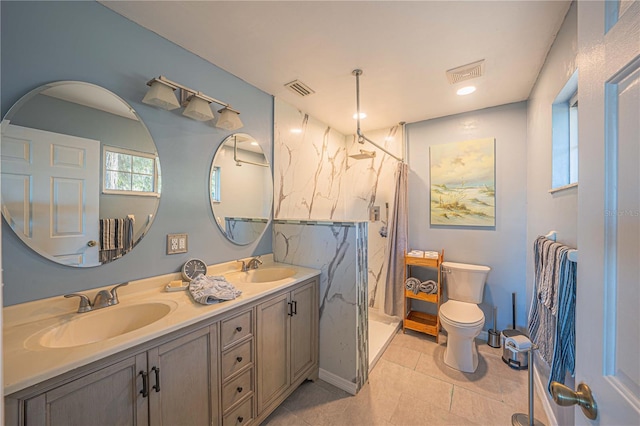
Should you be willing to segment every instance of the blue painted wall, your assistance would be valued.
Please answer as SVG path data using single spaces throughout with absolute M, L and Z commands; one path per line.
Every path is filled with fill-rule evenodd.
M 216 149 L 229 132 L 183 117 L 180 110 L 171 112 L 157 109 L 140 102 L 147 90 L 146 81 L 160 74 L 229 103 L 239 110 L 245 126 L 241 131 L 251 134 L 260 142 L 268 157 L 272 159 L 273 117 L 273 102 L 272 97 L 208 62 L 94 2 L 13 2 L 1 1 L 1 116 L 23 95 L 44 83 L 61 80 L 80 80 L 103 86 L 128 102 L 138 113 L 148 127 L 158 149 L 163 175 L 163 192 L 155 220 L 148 234 L 133 251 L 120 260 L 97 268 L 76 269 L 56 264 L 38 256 L 20 241 L 3 220 L 2 231 L 4 278 L 4 304 L 9 305 L 166 273 L 177 272 L 188 258 L 198 257 L 210 264 L 271 252 L 271 228 L 267 229 L 262 240 L 248 246 L 236 246 L 225 239 L 215 224 L 208 199 L 208 174 Z M 166 233 L 189 233 L 189 253 L 170 256 L 166 254 Z
M 498 306 L 498 330 L 512 327 L 512 292 L 517 293 L 516 320 L 517 327 L 526 329 L 528 303 L 525 292 L 526 238 L 526 191 L 527 175 L 526 166 L 527 106 L 525 101 L 441 118 L 414 123 L 407 125 L 409 165 L 409 244 L 411 249 L 445 250 L 445 261 L 485 265 L 492 267 L 485 286 L 483 302 L 480 307 L 485 313 L 485 330 L 492 328 L 492 306 Z M 495 138 L 496 226 L 491 228 L 475 228 L 430 226 L 430 147 L 439 144 L 458 142 L 482 138 Z

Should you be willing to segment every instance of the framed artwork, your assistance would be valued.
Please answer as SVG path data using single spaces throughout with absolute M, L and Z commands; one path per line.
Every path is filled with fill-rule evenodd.
M 470 226 L 479 227 L 495 227 L 495 138 L 485 138 L 448 144 L 434 145 L 430 147 L 430 225 Z

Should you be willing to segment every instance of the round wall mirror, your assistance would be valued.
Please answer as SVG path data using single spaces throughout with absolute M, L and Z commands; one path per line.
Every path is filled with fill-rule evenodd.
M 209 193 L 214 217 L 219 228 L 228 239 L 237 245 L 246 245 L 255 241 L 262 235 L 270 218 L 273 193 L 272 176 L 269 162 L 258 142 L 248 134 L 238 133 L 227 137 L 219 147 L 214 157 L 211 168 Z
M 156 147 L 147 128 L 133 109 L 118 96 L 101 87 L 84 82 L 64 81 L 47 84 L 31 91 L 14 104 L 3 119 L 1 128 L 2 214 L 17 236 L 34 251 L 55 262 L 73 267 L 92 267 L 111 262 L 129 253 L 147 232 L 155 216 L 161 192 L 160 166 Z

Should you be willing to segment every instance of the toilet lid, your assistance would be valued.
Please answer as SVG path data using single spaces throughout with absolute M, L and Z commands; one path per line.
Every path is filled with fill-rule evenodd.
M 481 309 L 476 304 L 452 300 L 449 301 L 440 306 L 440 314 L 448 320 L 452 322 L 458 323 L 462 326 L 472 326 L 484 320 L 484 315 Z

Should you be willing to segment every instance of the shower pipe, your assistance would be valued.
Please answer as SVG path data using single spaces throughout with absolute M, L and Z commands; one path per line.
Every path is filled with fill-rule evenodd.
M 269 167 L 269 164 L 255 162 L 244 160 L 239 159 L 237 155 L 237 138 L 238 137 L 234 136 L 234 162 L 235 160 L 237 166 L 241 166 L 241 163 L 249 164 L 264 167 Z
M 375 142 L 368 138 L 362 133 L 360 125 L 360 101 L 359 78 L 362 73 L 362 69 L 356 69 L 351 72 L 356 78 L 356 96 L 357 110 L 356 114 L 357 124 L 357 130 L 358 142 L 363 145 L 366 140 L 375 147 L 384 152 L 388 155 L 396 159 L 397 161 L 404 162 L 403 158 L 397 156 Z

